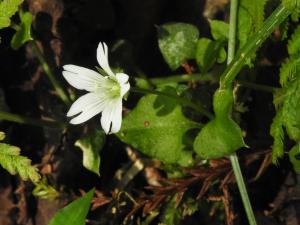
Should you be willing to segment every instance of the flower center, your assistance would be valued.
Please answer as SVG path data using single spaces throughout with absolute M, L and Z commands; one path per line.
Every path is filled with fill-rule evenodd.
M 114 83 L 110 89 L 109 92 L 112 97 L 118 97 L 120 96 L 120 92 L 121 90 L 120 86 L 118 82 L 114 81 L 113 83 Z

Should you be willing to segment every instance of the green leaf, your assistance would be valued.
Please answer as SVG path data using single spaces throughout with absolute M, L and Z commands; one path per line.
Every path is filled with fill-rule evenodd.
M 142 97 L 135 108 L 127 115 L 123 121 L 121 130 L 118 134 L 118 136 L 122 141 L 131 145 L 145 154 L 149 156 L 160 160 L 166 163 L 181 164 L 179 165 L 186 166 L 191 165 L 192 161 L 192 151 L 186 151 L 187 145 L 185 142 L 185 133 L 191 129 L 199 127 L 198 124 L 188 119 L 183 115 L 181 106 L 173 99 L 167 97 L 150 94 Z M 161 90 L 176 96 L 176 91 L 172 86 L 167 86 L 161 89 Z
M 240 128 L 231 118 L 231 110 L 233 102 L 233 94 L 231 89 L 225 90 L 217 90 L 214 96 L 213 103 L 214 110 L 216 117 L 209 122 L 205 125 L 197 136 L 194 142 L 194 149 L 202 158 L 207 159 L 213 159 L 223 157 L 231 154 L 240 148 L 246 146 L 243 139 L 242 133 Z
M 24 0 L 2 0 L 4 1 L 0 1 L 0 29 L 10 26 L 10 19 L 18 10 L 19 5 L 21 5 L 23 1 Z
M 215 40 L 224 41 L 228 40 L 229 28 L 229 24 L 224 22 L 225 21 L 215 20 L 209 20 L 209 22 L 211 30 L 212 35 Z
M 284 152 L 284 147 L 283 140 L 284 136 L 283 125 L 283 117 L 282 110 L 281 110 L 277 112 L 276 115 L 273 119 L 273 121 L 271 125 L 270 133 L 271 135 L 274 139 L 272 150 L 272 161 L 273 163 L 277 163 L 278 159 L 279 158 L 283 156 Z
M 48 225 L 86 225 L 85 220 L 89 210 L 92 198 L 93 198 L 94 193 L 94 189 L 90 190 L 90 191 L 80 198 L 74 201 L 65 207 L 59 210 L 53 217 Z
M 298 78 L 296 77 L 299 76 L 300 68 L 300 58 L 298 57 L 296 58 L 291 58 L 281 65 L 280 72 L 280 83 L 282 87 L 286 86 L 289 82 L 294 80 Z
M 300 174 L 300 145 L 299 143 L 293 147 L 289 152 L 289 156 L 290 162 L 291 162 L 296 173 Z
M 101 130 L 95 130 L 94 132 L 80 139 L 75 142 L 75 146 L 79 147 L 83 152 L 83 164 L 85 168 L 97 174 L 98 175 L 100 175 L 99 171 L 100 167 L 100 152 L 105 142 L 105 133 Z
M 32 19 L 32 15 L 28 12 L 26 12 L 22 14 L 20 18 L 21 19 L 21 23 L 18 28 L 11 41 L 11 47 L 15 50 L 19 49 L 23 44 L 33 39 L 31 35 L 31 29 Z
M 242 7 L 239 7 L 238 14 L 237 34 L 237 35 L 239 42 L 239 48 L 243 47 L 244 45 L 247 41 L 251 34 L 253 27 L 253 21 L 251 16 L 247 10 Z
M 254 32 L 258 31 L 261 28 L 264 21 L 265 16 L 264 9 L 266 4 L 268 0 L 241 0 L 240 3 L 240 7 L 242 7 L 246 9 L 249 13 L 251 15 L 254 27 Z
M 300 26 L 297 26 L 296 30 L 294 32 L 291 37 L 291 38 L 288 42 L 288 52 L 290 56 L 292 56 L 300 53 Z
M 162 54 L 165 60 L 171 69 L 174 70 L 179 67 L 189 59 L 193 59 L 195 55 L 195 50 L 199 34 L 198 28 L 190 24 L 180 23 L 170 23 L 162 25 L 158 29 L 159 43 L 159 47 Z
M 197 43 L 196 56 L 196 61 L 198 66 L 202 73 L 204 73 L 208 71 L 215 63 L 217 60 L 220 64 L 222 61 L 223 63 L 226 58 L 226 53 L 223 47 L 222 48 L 222 43 L 217 41 L 213 41 L 209 39 L 205 38 L 200 38 Z
M 300 142 L 300 78 L 299 78 L 286 87 L 286 93 L 284 97 L 282 108 L 283 117 L 283 121 L 284 125 L 286 128 L 287 133 L 290 138 L 295 141 Z
M 18 173 L 23 180 L 28 180 L 29 178 L 32 182 L 36 183 L 40 180 L 40 176 L 36 167 L 31 166 L 31 160 L 25 157 L 20 155 L 20 149 L 17 147 L 8 144 L 0 143 L 0 165 L 5 169 L 11 174 L 14 175 Z

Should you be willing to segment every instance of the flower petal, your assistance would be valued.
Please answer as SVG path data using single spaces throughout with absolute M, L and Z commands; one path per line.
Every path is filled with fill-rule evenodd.
M 124 83 L 128 82 L 129 76 L 127 74 L 123 73 L 117 73 L 116 76 L 117 79 L 120 84 L 124 84 Z
M 87 107 L 82 110 L 82 113 L 77 116 L 70 121 L 71 124 L 78 124 L 82 123 L 86 121 L 103 111 L 107 104 L 107 100 L 106 99 L 102 99 L 97 102 L 87 106 Z
M 101 120 L 101 125 L 106 134 L 108 134 L 111 130 L 111 133 L 116 133 L 120 130 L 121 126 L 122 118 L 122 99 L 120 98 L 121 99 L 112 100 L 109 105 L 108 104 L 104 110 L 103 109 Z
M 101 42 L 100 42 L 97 49 L 97 58 L 98 62 L 101 67 L 107 74 L 111 76 L 115 76 L 115 75 L 112 71 L 109 65 L 108 58 L 108 48 L 106 44 Z
M 122 117 L 122 101 L 120 98 L 120 100 L 115 106 L 115 108 L 113 112 L 112 119 L 111 133 L 116 133 L 121 129 Z
M 128 83 L 120 85 L 121 89 L 121 90 L 120 92 L 122 99 L 124 95 L 128 92 L 130 88 L 130 84 Z
M 92 70 L 82 67 L 74 65 L 66 65 L 63 67 L 65 71 L 61 72 L 66 80 L 67 80 L 69 84 L 78 89 L 83 90 L 91 91 L 95 90 L 97 83 L 101 83 L 104 81 L 104 77 L 98 73 Z
M 71 117 L 75 115 L 80 113 L 81 112 L 90 105 L 98 101 L 100 96 L 94 93 L 88 93 L 78 98 L 71 106 L 67 114 L 68 117 Z

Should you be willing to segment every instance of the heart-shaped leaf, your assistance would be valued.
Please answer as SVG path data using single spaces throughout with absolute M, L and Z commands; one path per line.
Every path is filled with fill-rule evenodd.
M 190 24 L 180 23 L 168 23 L 170 24 L 165 24 L 159 27 L 158 28 L 159 43 L 159 47 L 164 58 L 167 63 L 172 70 L 176 69 L 189 59 L 193 59 L 195 55 L 195 51 L 197 42 L 199 34 L 198 28 Z
M 192 161 L 192 151 L 186 151 L 188 146 L 186 143 L 185 136 L 186 132 L 193 128 L 199 127 L 200 125 L 188 119 L 183 115 L 181 106 L 172 98 L 150 94 L 141 98 L 136 107 L 127 115 L 123 121 L 121 130 L 118 134 L 118 136 L 122 141 L 131 145 L 145 154 L 149 156 L 160 160 L 166 163 L 170 163 L 179 164 L 185 166 L 191 165 Z M 173 87 L 167 86 L 162 89 L 162 91 L 176 95 L 176 91 Z
M 223 157 L 231 154 L 240 148 L 246 146 L 243 139 L 242 133 L 240 127 L 230 118 L 233 99 L 233 95 L 231 90 L 217 90 L 214 96 L 213 104 L 216 117 L 204 126 L 196 138 L 194 144 L 194 149 L 202 158 L 207 159 L 211 159 Z

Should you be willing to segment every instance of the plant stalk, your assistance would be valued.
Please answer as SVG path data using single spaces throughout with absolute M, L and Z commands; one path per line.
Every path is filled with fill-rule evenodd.
M 238 187 L 246 213 L 248 220 L 249 224 L 252 225 L 257 225 L 253 210 L 252 208 L 248 194 L 241 170 L 238 159 L 238 158 L 235 152 L 233 154 L 229 156 L 230 160 L 234 173 Z
M 69 96 L 60 83 L 58 79 L 57 80 L 54 74 L 46 60 L 43 54 L 40 49 L 35 40 L 31 41 L 31 42 L 34 53 L 38 59 L 45 73 L 49 79 L 55 90 L 58 95 L 65 104 L 69 106 L 71 103 Z
M 238 158 L 235 152 L 229 156 L 234 173 L 238 186 L 238 187 L 242 200 L 246 213 L 248 221 L 250 225 L 255 225 L 257 224 L 248 194 L 245 183 L 243 178 L 238 159 Z M 238 0 L 231 0 L 230 3 L 230 11 L 229 30 L 228 51 L 227 65 L 231 65 L 230 64 L 234 58 L 236 42 L 237 19 L 238 4 Z M 222 79 L 220 82 L 220 88 L 222 88 Z M 228 88 L 228 85 L 227 87 L 224 88 Z
M 20 123 L 21 124 L 26 124 L 41 127 L 46 127 L 63 129 L 67 127 L 67 125 L 63 123 L 52 121 L 41 120 L 28 117 L 10 113 L 2 111 L 0 111 L 0 120 L 4 120 L 12 122 Z

